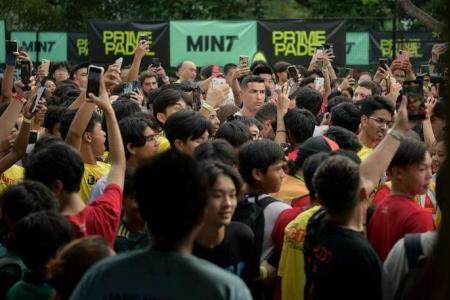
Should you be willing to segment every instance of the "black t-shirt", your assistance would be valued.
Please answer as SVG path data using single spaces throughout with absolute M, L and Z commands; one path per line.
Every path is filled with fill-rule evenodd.
M 309 300 L 330 299 L 344 299 L 348 300 L 357 299 L 381 299 L 381 262 L 367 240 L 362 233 L 330 224 L 327 220 L 325 210 L 319 210 L 311 219 L 308 225 L 304 244 L 306 281 L 305 290 L 305 299 Z
M 255 255 L 254 238 L 253 232 L 247 225 L 236 222 L 231 222 L 225 229 L 225 236 L 223 242 L 219 245 L 212 249 L 205 248 L 197 243 L 194 243 L 193 254 L 198 257 L 204 259 L 229 271 L 242 278 L 247 283 L 259 275 L 259 258 Z

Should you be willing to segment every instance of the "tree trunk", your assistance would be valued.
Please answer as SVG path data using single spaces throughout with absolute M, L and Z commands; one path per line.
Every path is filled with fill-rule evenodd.
M 431 29 L 435 32 L 441 34 L 443 34 L 446 27 L 446 25 L 445 24 L 440 22 L 424 11 L 416 6 L 410 1 L 412 0 L 398 0 L 399 5 L 400 5 L 405 12 L 407 14 L 410 16 L 415 18 L 426 26 Z

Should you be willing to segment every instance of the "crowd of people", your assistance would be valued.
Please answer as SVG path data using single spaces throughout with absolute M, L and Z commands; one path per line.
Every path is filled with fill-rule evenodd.
M 332 49 L 318 48 L 307 67 L 280 61 L 272 65 L 259 61 L 197 67 L 192 61 L 183 61 L 177 66 L 175 76 L 170 78 L 161 64 L 144 65 L 142 61 L 149 46 L 145 39 L 137 45 L 131 65 L 125 67 L 120 59 L 104 67 L 104 72 L 86 63 L 71 66 L 66 62 L 52 62 L 49 70 L 38 64 L 29 78 L 15 77 L 17 62 L 33 64 L 25 51 L 6 53 L 6 66 L 1 83 L 0 126 L 0 297 L 6 299 L 309 299 L 408 299 L 435 245 L 442 218 L 442 178 L 437 175 L 447 156 L 445 103 L 448 74 L 440 58 L 448 48 L 445 44 L 434 45 L 427 72 L 415 72 L 407 52 L 402 49 L 391 63 L 381 60 L 375 74 L 353 70 L 341 77 L 337 76 Z

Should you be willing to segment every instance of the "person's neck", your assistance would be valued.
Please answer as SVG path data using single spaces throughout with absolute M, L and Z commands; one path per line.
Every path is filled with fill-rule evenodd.
M 367 147 L 368 148 L 374 148 L 375 144 L 369 137 L 365 132 L 366 131 L 362 130 L 361 131 L 358 136 L 359 140 L 363 146 Z
M 406 188 L 400 183 L 395 180 L 392 180 L 392 185 L 390 194 L 393 195 L 399 195 L 404 196 L 412 200 L 414 199 L 416 195 L 409 192 L 407 188 Z
M 240 111 L 241 115 L 245 117 L 254 117 L 256 113 L 256 112 L 251 111 L 247 108 L 244 105 Z
M 133 169 L 137 168 L 139 162 L 138 161 L 132 154 L 126 162 L 126 166 L 127 168 L 131 168 Z
M 201 228 L 196 238 L 196 242 L 205 248 L 212 249 L 219 245 L 223 242 L 225 235 L 225 226 L 222 226 L 218 227 L 210 225 L 204 224 Z
M 97 164 L 97 160 L 95 155 L 92 150 L 89 146 L 83 143 L 82 144 L 80 150 L 80 154 L 84 164 L 90 164 L 94 165 Z
M 348 211 L 340 214 L 327 215 L 327 219 L 328 219 L 330 223 L 334 224 L 336 226 L 355 231 L 360 232 L 364 232 L 364 218 L 365 220 L 364 213 L 365 213 L 360 205 L 358 205 L 353 209 Z
M 75 193 L 66 193 L 62 195 L 58 196 L 58 197 L 60 204 L 60 213 L 65 216 L 74 215 L 80 212 L 84 209 L 86 205 L 81 198 L 81 197 L 78 192 L 73 192 Z
M 264 193 L 263 189 L 260 187 L 256 185 L 254 185 L 244 184 L 244 185 L 243 189 L 244 193 L 249 194 Z
M 141 233 L 145 233 L 145 222 L 134 217 L 134 218 L 130 216 L 125 212 L 124 220 L 126 224 L 126 225 L 132 232 Z

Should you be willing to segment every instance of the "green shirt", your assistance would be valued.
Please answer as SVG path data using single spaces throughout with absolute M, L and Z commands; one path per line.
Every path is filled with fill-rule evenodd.
M 55 292 L 56 291 L 47 284 L 48 283 L 43 282 L 37 283 L 33 283 L 21 280 L 15 284 L 11 288 L 7 293 L 6 300 L 20 300 L 24 299 L 31 300 L 48 300 L 52 297 Z
M 145 248 L 149 243 L 149 237 L 147 232 L 143 233 L 135 232 L 130 229 L 127 225 L 123 219 L 122 219 L 116 238 L 114 246 L 115 251 L 118 253 L 133 250 Z

